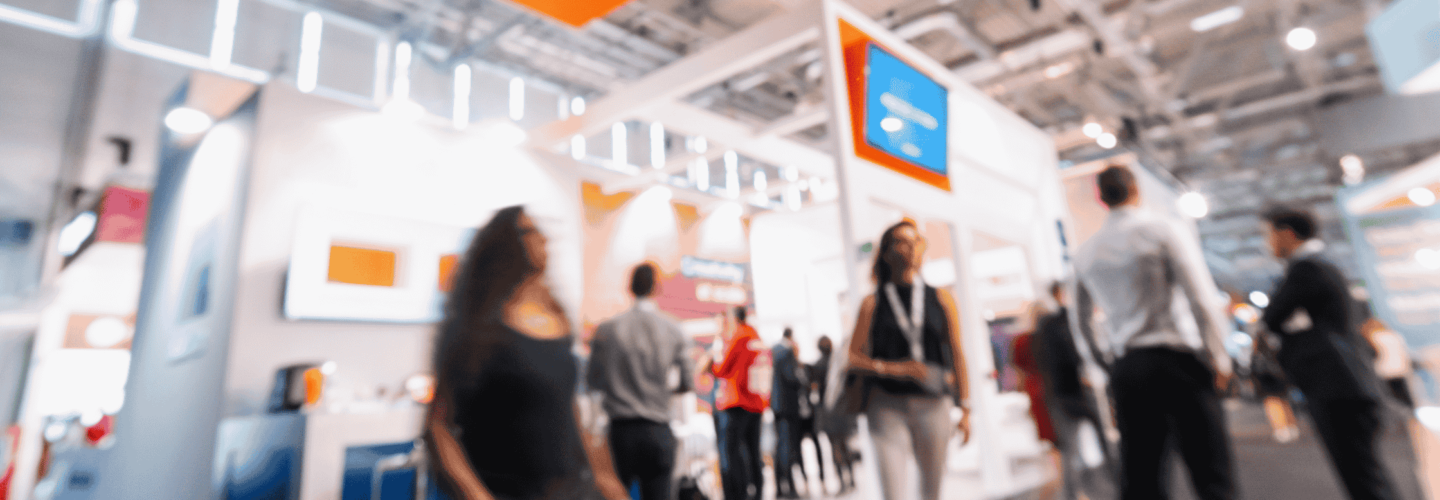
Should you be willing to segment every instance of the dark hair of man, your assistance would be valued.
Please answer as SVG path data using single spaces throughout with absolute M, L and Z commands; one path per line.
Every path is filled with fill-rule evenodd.
M 876 252 L 875 260 L 872 269 L 872 279 L 878 284 L 888 283 L 892 280 L 894 271 L 891 264 L 887 259 L 888 255 L 892 252 L 897 241 L 897 232 L 904 227 L 917 228 L 910 220 L 904 220 L 889 227 L 882 235 L 879 246 Z
M 747 316 L 747 312 L 745 306 L 738 306 L 734 308 L 734 312 L 735 318 L 737 322 L 742 324 L 746 323 Z
M 821 336 L 818 341 L 817 346 L 820 352 L 824 355 L 828 355 L 832 352 L 833 346 L 831 339 L 827 336 Z
M 1113 208 L 1128 202 L 1137 182 L 1134 175 L 1127 167 L 1116 165 L 1108 167 L 1097 176 L 1097 184 L 1101 200 L 1109 207 Z
M 783 332 L 782 337 L 786 339 L 790 339 L 793 338 L 793 332 L 792 328 L 788 327 L 786 327 Z
M 651 263 L 645 263 L 635 267 L 633 271 L 630 286 L 630 290 L 635 297 L 640 298 L 650 297 L 654 292 L 656 281 L 656 269 Z
M 1275 230 L 1289 229 L 1299 240 L 1308 240 L 1315 237 L 1317 233 L 1317 226 L 1314 219 L 1310 214 L 1303 211 L 1288 208 L 1280 207 L 1269 210 L 1264 217 Z

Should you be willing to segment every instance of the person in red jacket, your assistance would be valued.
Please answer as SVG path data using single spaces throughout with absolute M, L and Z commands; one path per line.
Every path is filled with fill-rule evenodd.
M 721 432 L 720 439 L 722 486 L 726 500 L 756 500 L 760 498 L 764 483 L 762 458 L 760 452 L 761 417 L 767 405 L 764 397 L 757 393 L 751 379 L 751 370 L 757 358 L 765 348 L 754 329 L 746 323 L 746 309 L 738 306 L 735 310 L 735 326 L 726 344 L 723 360 L 718 364 L 712 364 L 711 369 L 719 384 L 719 392 L 716 399 L 716 410 L 720 412 Z

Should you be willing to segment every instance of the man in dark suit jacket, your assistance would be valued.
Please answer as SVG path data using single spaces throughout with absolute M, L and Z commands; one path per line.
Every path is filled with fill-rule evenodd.
M 786 327 L 781 342 L 772 349 L 774 375 L 771 396 L 771 408 L 774 415 L 777 439 L 775 463 L 777 498 L 799 498 L 792 478 L 793 466 L 802 463 L 799 459 L 799 433 L 802 416 L 801 412 L 802 396 L 806 394 L 801 365 L 798 361 L 792 330 Z
M 1359 334 L 1357 317 L 1358 307 L 1349 293 L 1348 282 L 1337 267 L 1319 256 L 1325 246 L 1316 238 L 1317 226 L 1310 214 L 1286 209 L 1276 209 L 1267 214 L 1270 243 L 1276 256 L 1287 261 L 1287 270 L 1279 287 L 1271 296 L 1263 317 L 1268 328 L 1282 337 L 1279 361 L 1288 378 L 1306 397 L 1316 429 L 1325 445 L 1332 463 L 1352 499 L 1399 500 L 1398 490 L 1378 457 L 1377 440 L 1381 426 L 1380 387 L 1370 363 L 1366 342 Z

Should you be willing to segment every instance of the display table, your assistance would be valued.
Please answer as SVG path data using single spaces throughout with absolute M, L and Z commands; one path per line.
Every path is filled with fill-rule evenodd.
M 419 436 L 424 409 L 416 407 L 375 413 L 351 413 L 279 414 L 229 418 L 222 422 L 217 450 L 218 476 L 229 498 L 236 500 L 251 498 L 296 498 L 304 500 L 334 500 L 342 498 L 347 467 L 347 454 L 352 448 L 379 445 L 408 445 Z

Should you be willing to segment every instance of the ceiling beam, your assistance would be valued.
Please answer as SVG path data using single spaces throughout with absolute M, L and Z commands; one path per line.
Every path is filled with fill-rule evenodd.
M 820 37 L 818 4 L 777 14 L 705 48 L 698 52 L 668 65 L 623 88 L 618 89 L 591 105 L 585 114 L 549 123 L 531 131 L 529 145 L 541 149 L 553 147 L 577 134 L 587 136 L 603 131 L 614 123 L 631 119 L 652 108 L 665 107 L 687 95 L 784 54 Z

